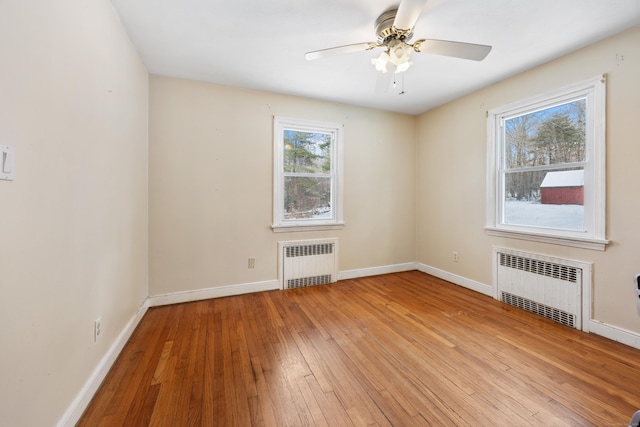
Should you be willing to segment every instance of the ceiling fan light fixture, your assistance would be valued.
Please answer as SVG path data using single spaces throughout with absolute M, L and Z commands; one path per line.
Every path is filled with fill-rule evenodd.
M 376 70 L 385 73 L 389 70 L 387 70 L 387 65 L 390 61 L 390 57 L 387 51 L 383 51 L 379 57 L 371 59 L 371 63 L 375 66 Z
M 410 45 L 398 40 L 393 40 L 388 44 L 388 49 L 382 52 L 380 56 L 376 58 L 372 58 L 371 62 L 375 66 L 376 70 L 385 73 L 389 71 L 388 66 L 390 62 L 393 66 L 395 73 L 405 72 L 413 63 L 409 61 L 412 48 Z
M 389 54 L 391 61 L 398 65 L 408 61 L 412 50 L 412 47 L 404 42 L 399 40 L 392 40 L 389 44 Z
M 409 61 L 407 61 L 397 66 L 396 73 L 400 73 L 406 71 L 413 63 Z

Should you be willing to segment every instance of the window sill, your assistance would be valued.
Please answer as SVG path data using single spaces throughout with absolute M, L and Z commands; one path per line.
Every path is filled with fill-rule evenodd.
M 292 232 L 315 231 L 334 230 L 338 230 L 343 228 L 345 224 L 342 222 L 337 223 L 325 224 L 310 224 L 272 225 L 271 227 L 274 233 Z
M 510 238 L 545 243 L 574 247 L 585 249 L 604 251 L 606 247 L 612 241 L 603 239 L 588 238 L 561 236 L 539 233 L 508 230 L 487 226 L 485 229 L 487 234 L 491 236 Z

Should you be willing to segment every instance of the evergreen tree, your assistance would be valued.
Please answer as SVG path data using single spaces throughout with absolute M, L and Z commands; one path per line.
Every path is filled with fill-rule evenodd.
M 330 178 L 322 175 L 328 174 L 331 168 L 330 157 L 331 137 L 327 134 L 303 132 L 299 131 L 285 131 L 284 138 L 285 206 L 286 218 L 309 218 L 320 213 L 324 210 L 330 209 L 330 199 L 331 195 Z
M 537 200 L 539 196 L 539 187 L 547 172 L 546 170 L 517 171 L 509 173 L 509 169 L 514 169 L 566 163 L 580 162 L 585 160 L 585 115 L 586 103 L 583 99 L 560 106 L 525 115 L 514 117 L 505 121 L 505 152 L 504 166 L 507 171 L 505 175 L 505 197 L 520 200 Z

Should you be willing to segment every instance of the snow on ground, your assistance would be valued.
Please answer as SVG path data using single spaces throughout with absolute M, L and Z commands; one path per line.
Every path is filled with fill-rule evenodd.
M 584 207 L 580 205 L 554 205 L 523 201 L 506 201 L 505 206 L 504 219 L 506 224 L 517 225 L 524 225 L 551 228 L 567 229 L 580 231 L 584 230 Z

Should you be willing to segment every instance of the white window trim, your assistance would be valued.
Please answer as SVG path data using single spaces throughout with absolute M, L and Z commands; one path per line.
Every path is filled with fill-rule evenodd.
M 338 124 L 274 116 L 274 137 L 273 219 L 272 228 L 274 232 L 315 231 L 340 229 L 344 227 L 343 216 L 343 185 L 342 181 L 343 173 L 343 141 L 344 125 Z M 316 131 L 333 134 L 333 140 L 331 156 L 331 173 L 332 185 L 331 194 L 332 198 L 331 203 L 333 215 L 332 219 L 312 220 L 308 219 L 284 220 L 284 176 L 282 172 L 284 159 L 283 133 L 285 129 L 294 129 L 304 131 Z
M 606 238 L 606 229 L 605 215 L 606 211 L 605 198 L 606 185 L 605 181 L 606 129 L 606 74 L 534 97 L 487 111 L 487 180 L 486 231 L 488 235 L 520 239 L 603 251 L 610 242 Z M 547 108 L 585 95 L 587 99 L 587 114 L 594 115 L 587 129 L 587 160 L 585 164 L 585 188 L 593 190 L 585 191 L 585 211 L 584 218 L 586 231 L 572 231 L 512 225 L 501 223 L 502 188 L 498 176 L 501 148 L 500 126 L 505 117 L 513 116 L 521 112 Z

